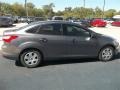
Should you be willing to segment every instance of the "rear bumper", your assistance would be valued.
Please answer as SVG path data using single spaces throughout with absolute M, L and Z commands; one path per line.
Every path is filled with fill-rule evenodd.
M 8 59 L 14 60 L 18 60 L 18 56 L 17 55 L 4 52 L 2 52 L 2 56 Z
M 10 47 L 9 49 L 7 45 L 2 45 L 1 50 L 2 48 L 2 56 L 6 58 L 14 60 L 18 60 L 19 58 L 19 54 L 18 49 L 13 46 L 8 46 Z M 13 47 L 14 47 L 14 48 L 13 49 Z

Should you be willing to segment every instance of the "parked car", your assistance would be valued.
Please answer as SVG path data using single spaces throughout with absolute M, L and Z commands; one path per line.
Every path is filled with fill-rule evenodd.
M 9 17 L 1 16 L 0 17 L 0 26 L 12 26 L 13 24 L 13 19 Z
M 14 23 L 18 23 L 19 21 L 20 16 L 13 16 L 13 19 Z
M 63 16 L 55 16 L 51 18 L 53 19 L 51 20 L 64 20 Z
M 110 37 L 100 34 L 94 32 L 87 28 L 85 28 L 78 24 L 70 22 L 60 21 L 45 21 L 41 22 L 37 22 L 29 24 L 28 25 L 23 27 L 16 30 L 9 30 L 4 32 L 4 34 L 3 39 L 4 43 L 2 47 L 2 52 L 3 56 L 4 56 L 11 59 L 11 58 L 17 60 L 15 61 L 20 63 L 24 66 L 32 68 L 37 66 L 42 63 L 43 60 L 48 60 L 58 58 L 71 58 L 80 57 L 84 58 L 93 57 L 97 57 L 102 61 L 108 61 L 112 59 L 113 59 L 114 55 L 116 55 L 118 51 L 119 45 L 119 44 L 117 41 Z
M 29 18 L 28 16 L 27 22 L 28 24 L 35 21 L 34 19 L 36 18 L 34 16 L 30 16 Z
M 117 20 L 111 23 L 112 26 L 116 26 L 120 27 L 120 20 Z
M 13 15 L 11 14 L 5 14 L 4 17 L 7 17 L 13 19 Z
M 19 21 L 23 23 L 27 22 L 28 20 L 26 19 L 29 19 L 25 16 L 21 16 L 23 17 L 20 17 Z
M 113 18 L 104 18 L 104 20 L 107 24 L 111 24 L 114 20 Z
M 46 19 L 43 17 L 31 17 L 33 18 L 29 18 L 27 22 L 28 24 L 33 22 L 44 21 Z
M 91 21 L 91 26 L 98 27 L 106 27 L 107 24 L 104 20 L 100 19 L 95 19 Z
M 88 20 L 81 20 L 77 21 L 73 21 L 78 24 L 79 24 L 84 27 L 91 27 L 90 21 Z

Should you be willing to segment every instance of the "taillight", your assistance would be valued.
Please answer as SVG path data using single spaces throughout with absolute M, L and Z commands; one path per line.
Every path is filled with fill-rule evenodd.
M 7 36 L 3 36 L 3 41 L 9 43 L 13 40 L 17 38 L 19 36 L 13 35 L 5 35 Z

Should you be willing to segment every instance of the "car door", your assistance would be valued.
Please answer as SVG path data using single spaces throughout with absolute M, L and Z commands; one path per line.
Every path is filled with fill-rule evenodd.
M 68 48 L 67 47 L 68 55 L 71 56 L 94 56 L 96 54 L 97 48 L 97 39 L 95 38 L 91 38 L 90 33 L 90 32 L 83 28 L 77 25 L 69 24 L 64 24 L 63 27 L 65 37 L 67 41 L 66 40 L 67 44 Z
M 66 55 L 66 46 L 67 48 L 66 44 L 65 46 L 66 42 L 62 34 L 62 28 L 60 23 L 53 23 L 51 24 L 43 24 L 40 28 L 38 32 L 39 34 L 39 38 L 40 42 L 44 48 L 47 54 L 47 57 L 64 57 L 62 56 Z

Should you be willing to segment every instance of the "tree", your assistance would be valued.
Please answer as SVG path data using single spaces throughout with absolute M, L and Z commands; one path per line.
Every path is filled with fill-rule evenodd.
M 0 3 L 0 11 L 3 13 L 10 13 L 12 9 L 11 10 L 11 5 L 7 3 Z
M 42 9 L 40 9 L 34 8 L 33 11 L 33 16 L 42 17 L 44 17 L 44 13 Z
M 25 8 L 23 7 L 24 6 L 18 3 L 14 3 L 12 6 L 12 9 L 13 15 L 25 16 Z
M 72 17 L 73 15 L 72 7 L 66 7 L 64 11 L 63 10 L 63 14 L 65 18 Z
M 33 9 L 35 6 L 33 3 L 29 2 L 28 4 L 27 2 L 27 8 Z
M 116 10 L 112 9 L 108 9 L 110 10 L 105 11 L 105 17 L 107 18 L 111 18 L 117 13 Z
M 102 14 L 103 14 L 102 10 L 98 7 L 96 7 L 95 10 L 95 18 L 102 18 Z
M 50 5 L 44 5 L 43 8 L 44 13 L 46 16 L 47 17 L 52 17 L 54 14 L 53 7 L 54 7 L 56 6 L 52 3 L 48 4 Z
M 30 2 L 28 3 L 27 4 L 28 14 L 29 16 L 46 17 L 51 17 L 55 15 L 62 16 L 64 16 L 66 18 L 70 17 L 77 18 L 101 18 L 103 15 L 103 11 L 98 7 L 94 8 L 96 9 L 81 7 L 77 7 L 73 8 L 71 7 L 67 7 L 62 11 L 53 12 L 55 11 L 53 10 L 55 6 L 53 3 L 51 3 L 47 5 L 43 5 L 43 7 L 41 8 L 36 8 L 34 4 Z M 17 2 L 13 4 L 6 3 L 0 2 L 0 12 L 1 16 L 4 12 L 4 14 L 9 14 L 21 16 L 25 16 L 26 15 L 25 10 L 25 9 L 24 5 L 17 3 Z M 117 14 L 120 14 L 120 10 L 118 13 L 117 11 L 113 9 L 110 9 L 104 12 L 104 16 L 107 18 L 110 18 Z
M 54 14 L 57 16 L 63 16 L 64 15 L 63 11 L 58 11 Z
M 116 15 L 120 15 L 120 11 L 119 11 L 114 14 Z
M 65 11 L 71 12 L 69 11 L 72 11 L 72 7 L 67 7 L 66 6 Z

